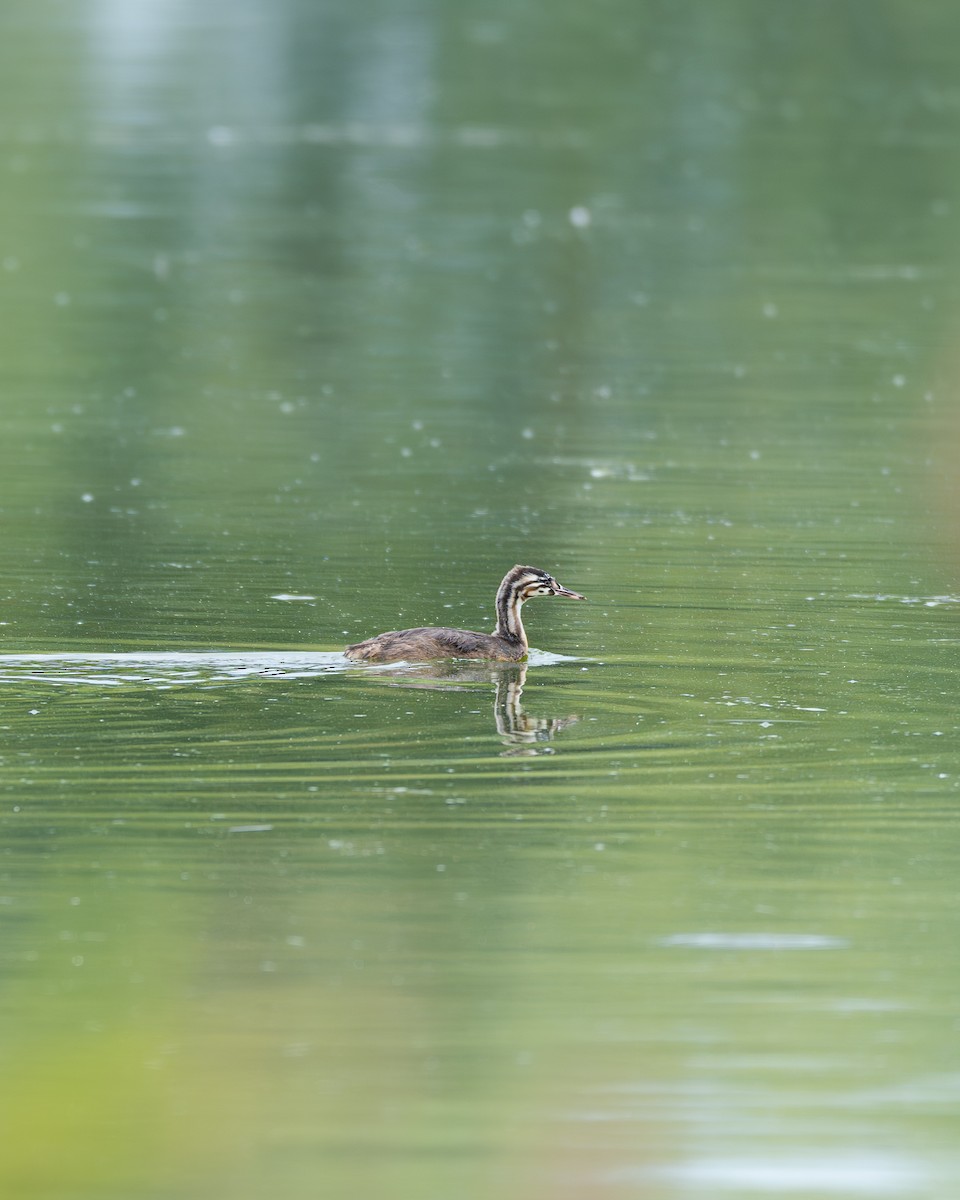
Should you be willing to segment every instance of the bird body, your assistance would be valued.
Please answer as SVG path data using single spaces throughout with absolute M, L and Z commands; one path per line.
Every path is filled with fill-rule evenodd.
M 500 584 L 496 597 L 497 623 L 492 634 L 445 627 L 424 627 L 386 632 L 346 648 L 345 655 L 350 660 L 375 662 L 424 661 L 443 658 L 463 658 L 505 661 L 520 661 L 527 657 L 528 644 L 520 613 L 523 602 L 535 596 L 557 596 L 583 600 L 584 596 L 563 587 L 548 573 L 537 568 L 517 565 L 508 572 Z

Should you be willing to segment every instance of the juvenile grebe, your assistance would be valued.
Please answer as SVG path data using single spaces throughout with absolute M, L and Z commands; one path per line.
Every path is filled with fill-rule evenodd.
M 377 662 L 424 661 L 441 658 L 462 658 L 516 661 L 524 659 L 528 652 L 528 644 L 521 618 L 521 607 L 526 600 L 536 596 L 557 596 L 580 600 L 587 598 L 563 587 L 547 572 L 528 566 L 516 565 L 508 572 L 500 584 L 496 598 L 497 625 L 492 634 L 452 628 L 423 627 L 385 633 L 345 648 L 345 656 L 353 660 Z

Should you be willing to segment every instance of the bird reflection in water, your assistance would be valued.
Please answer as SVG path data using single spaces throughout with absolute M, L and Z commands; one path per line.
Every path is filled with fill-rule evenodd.
M 511 748 L 504 753 L 515 755 L 535 755 L 553 751 L 542 744 L 552 740 L 555 734 L 580 720 L 578 713 L 559 717 L 542 717 L 531 715 L 522 707 L 521 700 L 528 669 L 526 664 L 512 664 L 491 672 L 495 677 L 494 715 L 498 734 Z
M 528 669 L 527 663 L 503 663 L 487 661 L 483 662 L 432 662 L 427 671 L 400 670 L 381 673 L 402 686 L 449 691 L 469 691 L 471 684 L 489 682 L 495 685 L 493 712 L 497 734 L 509 748 L 503 752 L 504 756 L 531 756 L 553 753 L 553 748 L 547 745 L 558 732 L 579 721 L 579 714 L 554 717 L 533 716 L 524 709 L 521 702 Z

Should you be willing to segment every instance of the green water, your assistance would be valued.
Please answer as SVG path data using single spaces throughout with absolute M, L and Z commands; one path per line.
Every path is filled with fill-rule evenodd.
M 754 0 L 453 5 L 244 0 L 186 5 L 9 0 L 0 23 L 0 728 L 0 1195 L 17 1200 L 365 1199 L 950 1197 L 960 1191 L 958 683 L 960 420 L 956 402 L 960 213 L 960 17 L 952 3 Z M 497 581 L 515 561 L 545 567 L 591 603 L 530 602 L 530 664 L 369 669 L 342 660 L 341 646 L 384 629 L 431 623 L 490 629 Z

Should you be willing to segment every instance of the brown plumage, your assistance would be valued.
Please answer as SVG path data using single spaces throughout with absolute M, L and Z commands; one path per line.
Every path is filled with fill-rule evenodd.
M 351 660 L 375 662 L 424 661 L 443 658 L 463 658 L 517 661 L 524 659 L 528 652 L 528 644 L 520 613 L 523 602 L 535 596 L 557 596 L 582 600 L 586 597 L 561 586 L 554 577 L 537 568 L 517 565 L 510 570 L 501 582 L 496 599 L 497 624 L 492 634 L 445 627 L 425 627 L 386 632 L 346 648 L 345 656 Z

